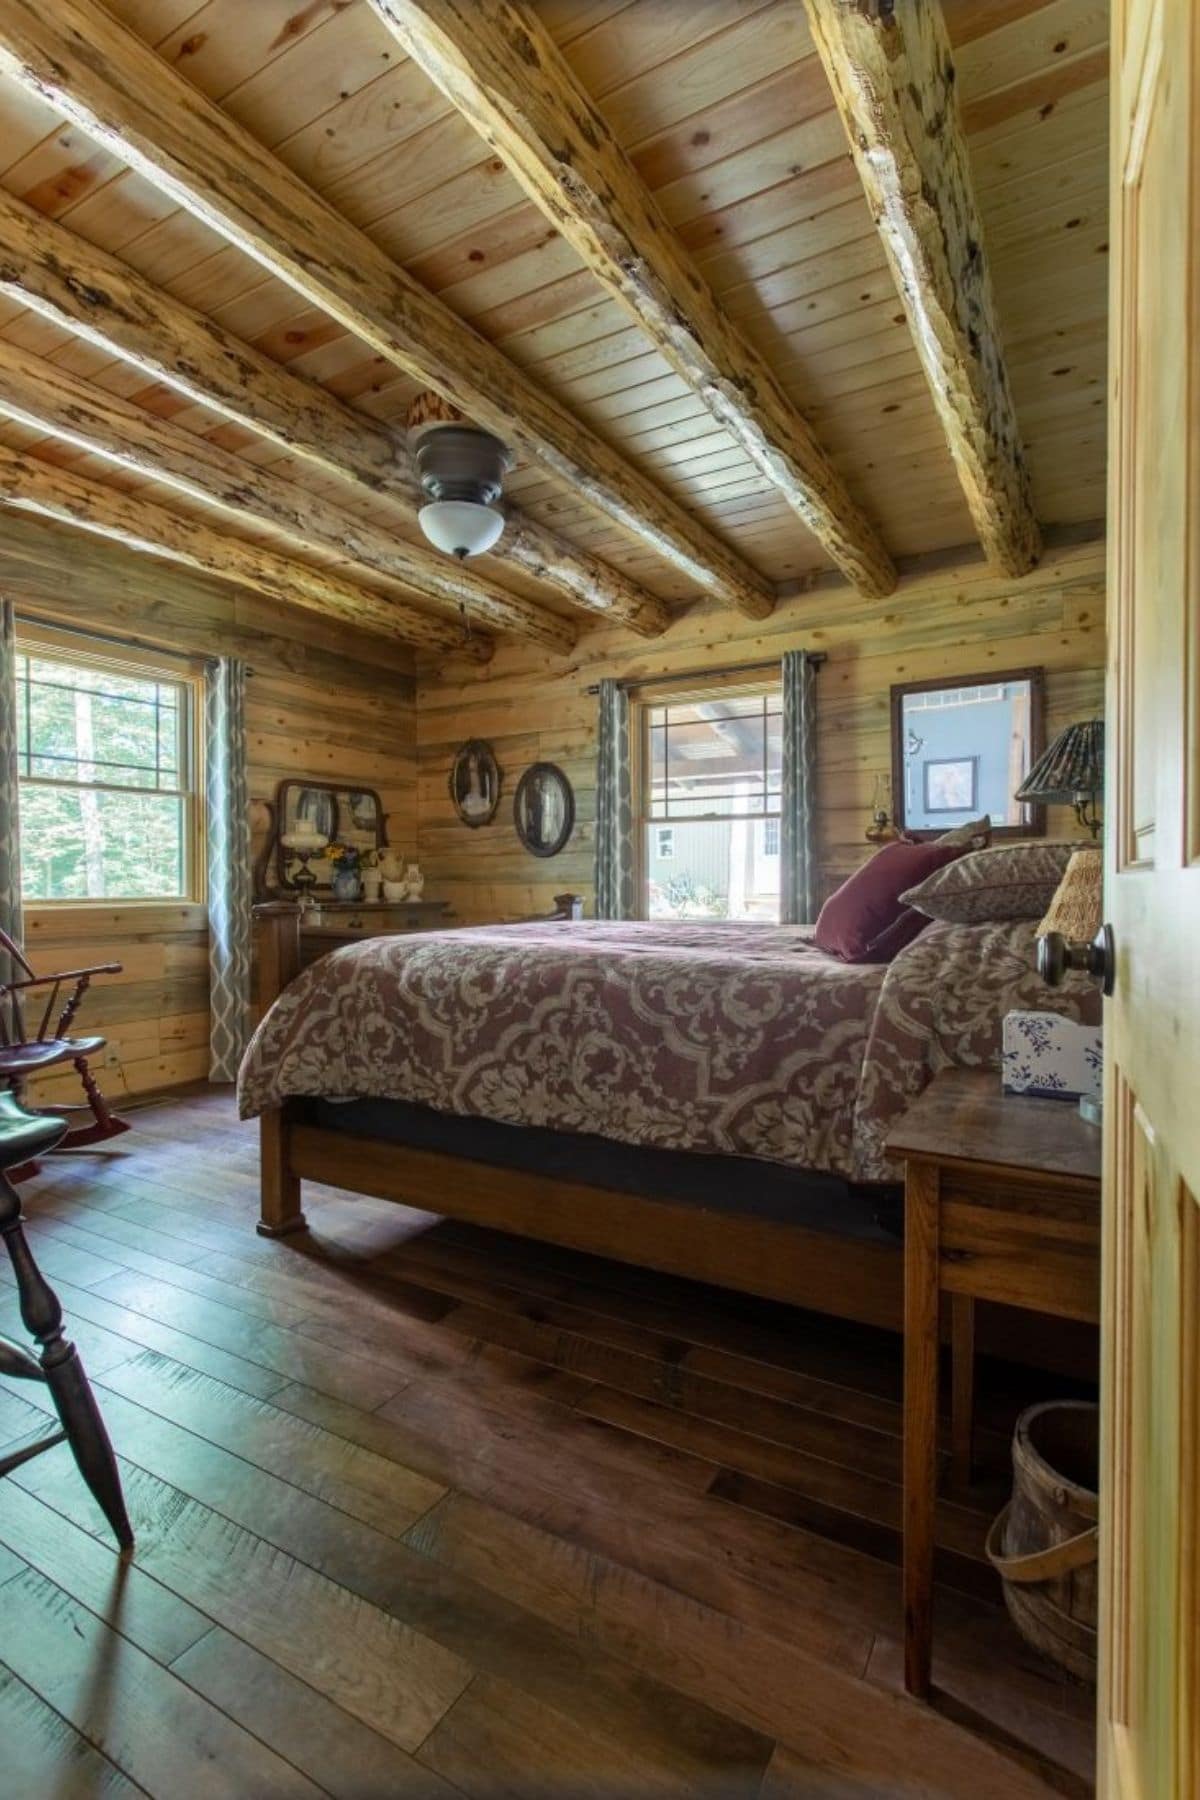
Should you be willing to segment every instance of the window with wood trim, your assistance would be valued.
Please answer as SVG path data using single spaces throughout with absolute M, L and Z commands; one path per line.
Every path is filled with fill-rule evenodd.
M 779 834 L 782 743 L 782 693 L 779 683 L 752 686 L 720 684 L 659 700 L 648 694 L 636 702 L 639 721 L 639 836 L 643 916 L 653 919 L 777 919 L 779 914 Z
M 203 887 L 198 757 L 203 682 L 200 674 L 174 660 L 68 634 L 17 631 L 18 756 L 22 885 L 25 905 L 201 898 Z

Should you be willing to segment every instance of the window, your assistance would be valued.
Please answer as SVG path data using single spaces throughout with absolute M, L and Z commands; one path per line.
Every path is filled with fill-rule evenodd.
M 777 919 L 779 907 L 779 826 L 782 740 L 781 688 L 714 687 L 665 704 L 641 702 L 640 840 L 642 847 L 643 913 L 653 919 Z
M 163 659 L 131 651 L 127 657 L 62 635 L 18 634 L 17 680 L 22 884 L 25 902 L 192 898 L 198 885 L 197 818 L 194 771 L 199 680 Z

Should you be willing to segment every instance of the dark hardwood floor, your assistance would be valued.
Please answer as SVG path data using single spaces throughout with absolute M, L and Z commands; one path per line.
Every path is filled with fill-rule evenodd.
M 24 1191 L 32 1244 L 66 1309 L 118 1450 L 139 1547 L 125 1572 L 63 1446 L 0 1481 L 0 1793 L 16 1796 L 470 1796 L 941 1797 L 993 1800 L 1091 1792 L 1091 1699 L 1027 1652 L 1006 1617 L 980 1547 L 1003 1487 L 1011 1419 L 1047 1382 L 997 1364 L 983 1373 L 983 1481 L 966 1503 L 943 1503 L 934 1708 L 901 1694 L 899 1340 L 324 1189 L 307 1195 L 311 1233 L 279 1244 L 255 1236 L 257 1138 L 221 1091 L 137 1111 L 134 1131 L 105 1151 L 54 1160 Z M 41 1426 L 42 1390 L 0 1382 L 0 1448 Z M 7 1263 L 0 1272 L 0 1329 L 19 1330 Z

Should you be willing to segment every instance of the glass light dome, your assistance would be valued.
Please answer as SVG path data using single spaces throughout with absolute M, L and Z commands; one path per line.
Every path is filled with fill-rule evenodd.
M 420 509 L 418 516 L 420 526 L 427 539 L 438 549 L 461 559 L 484 553 L 496 543 L 502 534 L 505 522 L 503 514 L 491 506 L 466 500 L 442 500 L 429 503 Z

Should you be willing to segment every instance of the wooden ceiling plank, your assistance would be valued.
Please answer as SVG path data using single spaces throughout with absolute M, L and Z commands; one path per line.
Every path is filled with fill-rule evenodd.
M 939 0 L 925 0 L 893 10 L 847 4 L 845 0 L 806 0 L 809 21 L 934 399 L 976 531 L 987 557 L 1008 575 L 1021 576 L 1037 563 L 1042 542 L 1033 507 L 1031 483 L 1009 385 L 986 251 L 954 89 L 954 66 Z
M 577 635 L 570 621 L 508 595 L 458 563 L 411 545 L 366 520 L 341 510 L 272 471 L 252 467 L 209 442 L 0 339 L 0 412 L 182 493 L 226 516 L 255 520 L 285 538 L 294 550 L 331 554 L 353 566 L 355 576 L 377 574 L 459 610 L 476 624 L 511 633 L 565 655 L 573 647 Z
M 111 352 L 156 381 L 163 381 L 191 400 L 316 463 L 322 469 L 386 499 L 412 520 L 424 498 L 404 447 L 396 435 L 363 413 L 352 411 L 319 386 L 298 377 L 161 290 L 121 263 L 0 190 L 0 293 L 25 301 L 59 328 Z M 623 620 L 644 636 L 660 635 L 670 623 L 670 614 L 656 599 L 627 577 L 510 507 L 506 531 L 494 554 L 554 586 L 577 605 Z M 451 578 L 446 563 L 438 581 Z
M 260 592 L 286 604 L 424 649 L 464 654 L 475 660 L 487 660 L 493 652 L 490 638 L 470 635 L 447 621 L 357 587 L 327 571 L 296 562 L 263 547 L 229 537 L 196 520 L 9 449 L 0 449 L 0 504 L 111 539 L 143 553 L 174 561 Z
M 238 126 L 92 0 L 57 0 L 49 10 L 37 0 L 4 0 L 0 7 L 0 67 L 21 85 L 47 97 L 83 129 L 309 300 L 524 454 L 536 459 L 703 588 L 755 618 L 767 616 L 775 603 L 770 584 L 541 388 L 410 278 Z
M 881 541 L 765 363 L 738 334 L 683 249 L 605 121 L 530 8 L 510 0 L 370 0 L 399 43 L 468 119 L 597 278 L 618 298 L 674 370 L 704 399 L 715 419 L 735 436 L 758 467 L 781 491 L 848 578 L 867 594 L 884 595 L 895 587 L 896 573 Z

